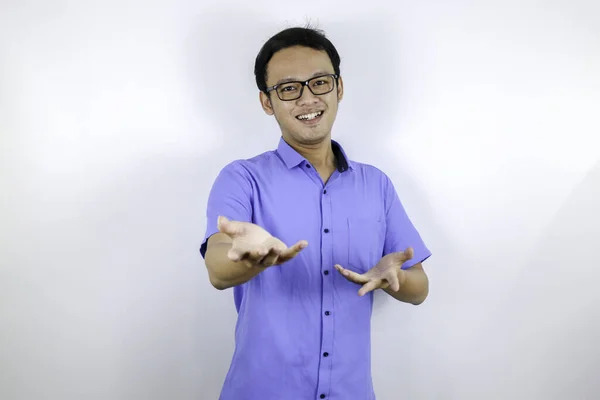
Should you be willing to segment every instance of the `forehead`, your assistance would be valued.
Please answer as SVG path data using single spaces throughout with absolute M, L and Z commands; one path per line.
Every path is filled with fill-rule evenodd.
M 283 49 L 274 54 L 267 66 L 267 86 L 276 84 L 278 81 L 291 79 L 296 80 L 306 80 L 313 76 L 314 72 L 334 73 L 334 69 L 327 53 L 324 51 L 315 50 L 307 47 L 294 46 L 289 48 Z

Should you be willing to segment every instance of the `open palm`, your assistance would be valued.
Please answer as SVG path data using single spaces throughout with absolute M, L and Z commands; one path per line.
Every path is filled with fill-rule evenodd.
M 223 216 L 219 216 L 218 221 L 218 228 L 220 232 L 224 233 L 230 237 L 232 241 L 232 245 L 227 255 L 230 260 L 238 262 L 242 262 L 248 267 L 265 267 L 281 264 L 293 258 L 309 244 L 306 241 L 302 240 L 289 247 L 279 239 L 273 236 L 263 228 L 253 223 L 238 221 L 232 221 Z
M 398 291 L 402 282 L 404 281 L 403 276 L 404 272 L 401 268 L 402 264 L 412 258 L 414 254 L 414 250 L 410 247 L 404 251 L 392 253 L 385 255 L 373 268 L 362 274 L 360 274 L 345 268 L 338 264 L 334 267 L 349 281 L 358 284 L 363 284 L 359 290 L 358 295 L 363 296 L 371 291 L 380 288 L 384 289 L 390 287 L 394 292 Z

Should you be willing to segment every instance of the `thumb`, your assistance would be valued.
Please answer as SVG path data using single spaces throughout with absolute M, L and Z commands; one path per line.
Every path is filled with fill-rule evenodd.
M 236 221 L 231 221 L 224 216 L 219 216 L 217 222 L 218 227 L 219 231 L 233 237 L 241 234 L 243 230 L 242 226 Z
M 397 261 L 401 263 L 403 263 L 413 258 L 414 254 L 414 251 L 412 247 L 409 247 L 405 250 L 397 253 Z

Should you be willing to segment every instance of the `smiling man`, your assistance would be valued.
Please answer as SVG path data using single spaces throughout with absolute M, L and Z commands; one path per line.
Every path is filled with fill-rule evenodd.
M 382 290 L 401 302 L 418 305 L 428 296 L 428 279 L 421 265 L 431 254 L 405 211 L 390 179 L 376 167 L 350 159 L 340 144 L 332 139 L 331 132 L 344 91 L 338 52 L 322 32 L 308 28 L 291 28 L 278 33 L 265 43 L 256 58 L 255 72 L 261 106 L 268 115 L 274 116 L 281 130 L 279 144 L 275 149 L 248 159 L 231 162 L 222 169 L 211 190 L 207 210 L 208 225 L 200 251 L 205 260 L 210 281 L 217 290 L 232 288 L 238 317 L 235 333 L 236 348 L 221 394 L 220 400 L 304 400 L 308 399 L 375 400 L 371 374 L 371 316 L 374 290 Z

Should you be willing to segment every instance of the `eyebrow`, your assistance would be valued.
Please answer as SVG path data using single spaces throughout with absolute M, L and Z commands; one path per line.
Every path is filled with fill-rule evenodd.
M 285 77 L 287 78 L 280 79 L 275 85 L 283 84 L 284 83 L 300 81 L 302 82 L 303 80 L 293 77 Z M 309 79 L 311 79 L 320 75 L 325 75 L 331 73 L 323 70 L 319 70 L 311 75 Z

